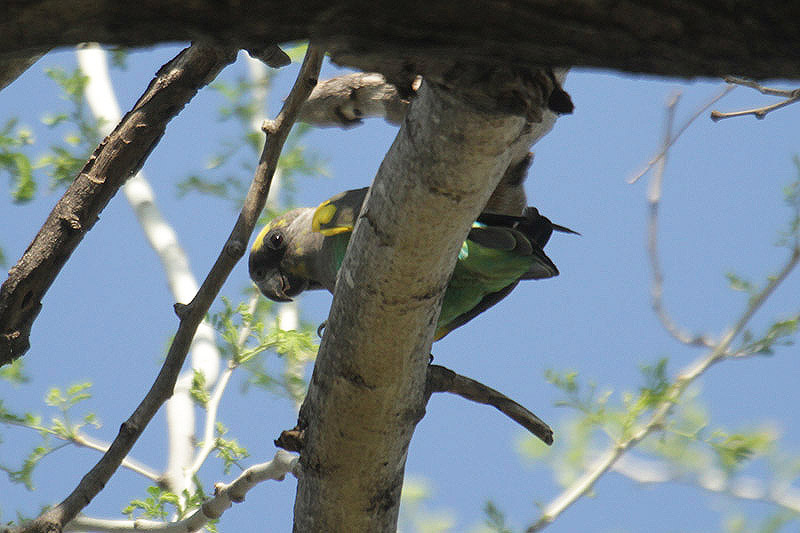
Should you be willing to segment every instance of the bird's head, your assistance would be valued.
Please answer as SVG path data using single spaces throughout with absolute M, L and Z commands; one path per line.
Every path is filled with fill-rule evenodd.
M 280 302 L 291 301 L 293 297 L 310 288 L 318 288 L 309 277 L 304 255 L 304 244 L 313 245 L 304 241 L 312 238 L 307 209 L 295 209 L 273 220 L 262 229 L 254 241 L 249 258 L 249 274 L 263 295 L 272 300 Z

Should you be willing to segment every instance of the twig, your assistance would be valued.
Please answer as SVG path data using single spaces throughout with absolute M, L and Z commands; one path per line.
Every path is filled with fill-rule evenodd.
M 627 180 L 629 184 L 635 183 L 656 165 L 661 158 L 665 156 L 667 150 L 669 150 L 694 121 L 702 115 L 708 108 L 735 89 L 735 86 L 729 85 L 722 90 L 699 109 L 680 127 L 676 133 L 646 165 L 642 170 Z
M 548 445 L 553 444 L 553 431 L 546 423 L 524 407 L 501 393 L 475 380 L 458 374 L 451 370 L 439 365 L 429 365 L 426 386 L 426 402 L 433 392 L 449 392 L 460 396 L 470 401 L 493 406 L 504 414 L 524 427 Z
M 175 304 L 180 323 L 161 370 L 150 390 L 128 420 L 123 423 L 119 433 L 107 452 L 65 500 L 25 526 L 21 531 L 56 531 L 77 515 L 105 485 L 158 409 L 171 394 L 195 331 L 236 263 L 242 256 L 259 215 L 263 208 L 282 147 L 296 119 L 298 110 L 316 82 L 324 52 L 311 44 L 297 79 L 278 116 L 271 126 L 254 178 L 237 221 L 217 260 L 190 305 Z
M 268 480 L 283 480 L 286 474 L 292 472 L 298 460 L 297 456 L 279 449 L 271 461 L 249 467 L 230 484 L 215 484 L 215 495 L 205 502 L 199 509 L 183 520 L 172 522 L 162 522 L 147 520 L 117 520 L 97 519 L 84 516 L 78 516 L 66 525 L 62 531 L 90 531 L 122 533 L 140 531 L 147 531 L 163 533 L 186 533 L 200 530 L 210 520 L 219 518 L 232 504 L 244 501 L 247 492 L 261 482 Z
M 157 471 L 133 458 L 126 456 L 119 465 L 141 475 L 155 482 L 161 481 L 161 474 Z M 72 442 L 77 445 L 93 449 L 102 453 L 106 453 L 110 445 L 109 443 L 83 434 L 78 433 L 73 437 Z
M 71 437 L 66 437 L 61 433 L 47 427 L 9 419 L 3 419 L 2 424 L 30 429 L 57 439 L 64 441 L 66 445 L 70 443 L 80 447 L 85 447 L 105 453 L 108 449 L 109 443 L 81 433 L 76 430 Z M 153 481 L 157 481 L 161 478 L 160 473 L 140 462 L 130 457 L 125 457 L 122 461 L 120 465 Z M 64 446 L 59 445 L 58 449 Z
M 676 108 L 681 94 L 677 93 L 668 100 L 662 155 L 658 160 L 658 163 L 650 184 L 647 196 L 649 210 L 648 223 L 648 236 L 647 247 L 652 273 L 652 283 L 651 287 L 652 307 L 665 329 L 670 335 L 681 343 L 693 346 L 713 347 L 713 343 L 704 336 L 690 333 L 672 320 L 663 305 L 663 276 L 660 264 L 658 249 L 658 217 L 662 191 L 663 180 L 670 146 L 670 142 L 673 138 L 672 133 Z
M 191 367 L 179 377 L 172 396 L 166 406 L 168 444 L 167 465 L 161 480 L 173 493 L 182 494 L 184 489 L 190 488 L 191 476 L 185 475 L 185 470 L 192 457 L 195 426 L 194 406 L 189 393 L 194 370 L 202 372 L 209 386 L 217 380 L 220 364 L 220 355 L 215 343 L 213 327 L 205 319 L 198 328 L 190 347 Z M 171 292 L 176 302 L 187 301 L 197 292 L 199 285 L 191 270 L 188 257 L 178 239 L 177 233 L 161 213 L 153 190 L 144 174 L 141 170 L 125 182 L 122 189 L 150 245 L 156 253 L 162 265 Z M 93 114 L 99 120 L 102 135 L 110 135 L 112 126 L 121 120 L 121 113 L 109 72 L 106 52 L 95 43 L 78 46 L 76 53 L 81 70 L 89 78 L 83 92 Z
M 213 391 L 206 405 L 206 418 L 203 439 L 203 445 L 196 455 L 194 460 L 191 465 L 187 470 L 188 477 L 191 477 L 198 472 L 200 468 L 214 448 L 215 442 L 214 433 L 218 409 L 224 392 L 228 384 L 233 372 L 239 365 L 231 360 L 228 365 L 227 369 L 223 372 L 215 386 Z M 237 345 L 239 348 L 243 347 L 251 332 L 249 325 L 244 325 L 240 331 L 237 340 Z M 258 295 L 254 294 L 248 305 L 248 313 L 252 315 L 254 313 L 258 303 Z
M 183 51 L 174 59 L 161 68 L 141 98 L 115 129 L 96 149 L 73 182 L 51 212 L 36 236 L 21 258 L 9 272 L 8 278 L 0 288 L 0 365 L 10 362 L 28 351 L 31 326 L 41 309 L 41 300 L 72 253 L 97 220 L 100 213 L 129 176 L 138 170 L 163 134 L 167 124 L 197 92 L 202 87 L 215 77 L 218 72 L 235 58 L 234 50 L 223 50 L 203 45 L 196 44 Z
M 688 386 L 693 382 L 714 364 L 724 359 L 733 359 L 728 353 L 733 340 L 741 333 L 754 314 L 797 265 L 800 260 L 800 247 L 795 246 L 786 263 L 778 274 L 770 277 L 766 286 L 750 300 L 747 307 L 740 317 L 710 353 L 684 368 L 671 386 L 664 400 L 655 407 L 649 419 L 631 432 L 630 436 L 616 443 L 604 452 L 591 467 L 545 507 L 539 520 L 527 529 L 528 533 L 539 531 L 551 523 L 563 512 L 591 489 L 596 481 L 611 468 L 621 456 L 651 433 L 664 425 L 667 416 Z
M 776 110 L 794 103 L 800 100 L 800 89 L 788 90 L 777 89 L 766 87 L 750 79 L 733 76 L 726 76 L 725 81 L 733 86 L 740 85 L 758 90 L 761 94 L 773 96 L 780 96 L 785 98 L 783 101 L 773 104 L 757 108 L 732 112 L 722 112 L 715 110 L 711 111 L 710 118 L 715 122 L 723 119 L 741 116 L 752 115 L 759 119 L 763 119 L 769 113 Z
M 614 471 L 640 483 L 663 483 L 677 481 L 700 487 L 710 492 L 720 493 L 741 499 L 761 501 L 783 507 L 796 513 L 800 513 L 800 490 L 790 485 L 782 483 L 769 483 L 753 477 L 743 476 L 732 478 L 721 470 L 712 467 L 693 476 L 672 467 L 665 461 L 648 460 L 629 454 L 620 458 L 613 466 Z

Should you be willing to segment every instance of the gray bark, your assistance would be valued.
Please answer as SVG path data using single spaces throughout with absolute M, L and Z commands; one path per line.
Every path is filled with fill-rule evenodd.
M 391 531 L 395 530 L 407 450 L 416 424 L 423 417 L 426 368 L 441 298 L 463 239 L 509 165 L 522 138 L 529 144 L 552 127 L 554 115 L 548 112 L 542 122 L 532 125 L 520 116 L 482 112 L 447 89 L 423 84 L 395 141 L 382 164 L 355 229 L 339 278 L 327 327 L 298 425 L 305 435 L 295 512 L 295 531 Z

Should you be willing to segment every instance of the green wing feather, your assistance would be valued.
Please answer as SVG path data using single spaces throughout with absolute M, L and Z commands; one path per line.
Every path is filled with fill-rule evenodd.
M 554 228 L 562 229 L 543 217 L 533 208 L 527 208 L 522 217 L 489 214 L 483 215 L 474 224 L 462 246 L 452 277 L 445 292 L 435 338 L 437 340 L 467 322 L 505 297 L 516 285 L 520 279 L 539 279 L 558 275 L 558 270 L 542 249 Z M 320 204 L 315 211 L 312 223 L 312 230 L 324 234 L 332 246 L 334 263 L 338 271 L 342 263 L 351 234 L 368 189 L 364 188 L 344 192 Z

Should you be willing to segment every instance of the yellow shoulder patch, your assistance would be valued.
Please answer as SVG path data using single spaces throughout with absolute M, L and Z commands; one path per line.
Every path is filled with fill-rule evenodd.
M 329 228 L 325 228 L 318 231 L 327 237 L 334 236 L 342 233 L 349 232 L 353 232 L 353 226 L 347 225 L 339 226 Z
M 336 225 L 329 227 L 324 227 L 333 220 L 337 212 L 337 207 L 328 200 L 319 205 L 315 211 L 312 220 L 312 230 L 322 234 L 327 237 L 337 235 L 343 233 L 353 231 L 353 225 Z
M 321 232 L 321 225 L 327 224 L 331 221 L 337 210 L 336 206 L 330 204 L 330 201 L 326 200 L 317 207 L 312 218 L 312 230 L 315 232 Z

